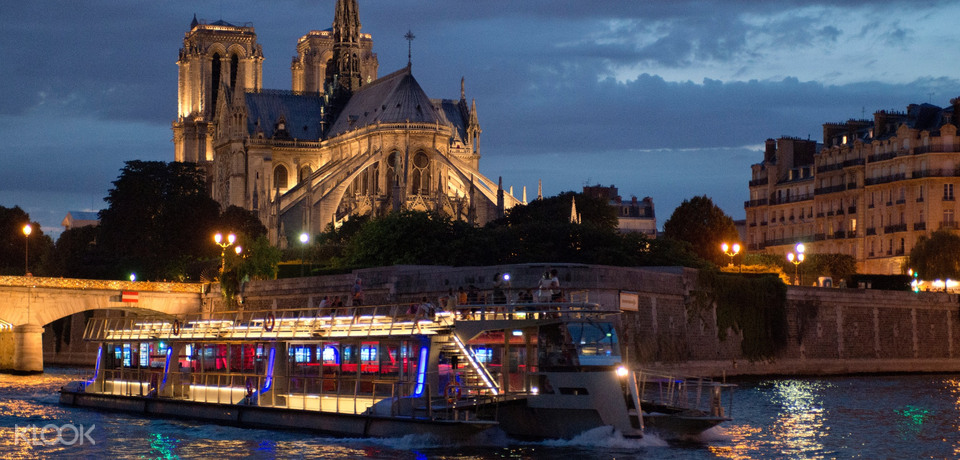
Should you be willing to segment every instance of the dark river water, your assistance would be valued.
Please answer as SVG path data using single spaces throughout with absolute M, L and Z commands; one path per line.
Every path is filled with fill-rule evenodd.
M 640 440 L 627 440 L 602 428 L 569 441 L 520 442 L 495 434 L 467 445 L 450 445 L 441 440 L 414 436 L 388 439 L 339 439 L 298 432 L 250 429 L 135 416 L 59 406 L 57 390 L 68 381 L 87 377 L 91 370 L 48 368 L 44 375 L 23 377 L 0 374 L 0 458 L 89 458 L 110 459 L 133 458 L 283 458 L 470 459 L 684 459 L 715 458 L 747 459 L 760 458 L 960 458 L 960 375 L 911 375 L 817 378 L 786 378 L 739 381 L 733 408 L 734 421 L 709 431 L 696 441 L 668 443 L 652 435 Z

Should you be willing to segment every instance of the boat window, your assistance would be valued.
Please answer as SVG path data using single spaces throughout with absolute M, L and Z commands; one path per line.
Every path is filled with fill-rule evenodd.
M 585 322 L 583 323 L 569 323 L 567 327 L 572 343 L 577 347 L 580 364 L 584 366 L 597 365 L 612 365 L 620 362 L 619 346 L 616 333 L 613 324 L 604 322 L 600 323 Z
M 577 358 L 577 352 L 572 344 L 568 333 L 565 328 L 558 324 L 545 325 L 541 327 L 538 336 L 538 358 L 541 368 L 545 370 L 556 370 L 573 368 L 579 365 Z

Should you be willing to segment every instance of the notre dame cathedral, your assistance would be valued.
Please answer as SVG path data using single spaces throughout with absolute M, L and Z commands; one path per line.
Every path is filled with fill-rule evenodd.
M 255 212 L 269 230 L 270 241 L 283 247 L 301 232 L 316 234 L 331 224 L 336 226 L 354 214 L 380 215 L 399 209 L 439 211 L 454 218 L 480 223 L 492 220 L 520 201 L 478 171 L 481 132 L 475 102 L 468 104 L 462 79 L 459 99 L 431 99 L 413 76 L 410 65 L 378 79 L 378 62 L 371 35 L 362 33 L 356 0 L 337 0 L 332 29 L 311 31 L 299 39 L 291 66 L 292 91 L 261 89 L 263 54 L 252 25 L 192 21 L 179 54 L 178 118 L 173 124 L 175 161 L 196 162 L 207 171 L 212 196 L 225 208 L 233 204 Z

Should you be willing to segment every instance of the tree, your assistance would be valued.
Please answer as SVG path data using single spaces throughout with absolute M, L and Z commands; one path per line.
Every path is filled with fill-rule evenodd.
M 35 275 L 42 275 L 46 274 L 41 262 L 52 248 L 53 243 L 49 236 L 44 234 L 39 224 L 30 220 L 30 216 L 18 206 L 11 208 L 0 206 L 0 248 L 0 275 L 24 275 L 25 265 L 29 261 L 29 272 Z M 31 224 L 31 233 L 27 237 L 23 232 L 23 227 L 27 224 Z
M 108 278 L 125 278 L 133 271 L 142 279 L 198 279 L 201 270 L 195 263 L 200 259 L 213 259 L 219 255 L 219 249 L 210 242 L 220 215 L 218 203 L 209 196 L 203 171 L 193 163 L 128 161 L 105 199 L 109 206 L 100 213 L 100 237 L 97 244 L 103 258 L 113 262 L 104 276 Z
M 723 264 L 726 257 L 720 250 L 721 243 L 739 241 L 739 235 L 732 219 L 713 203 L 711 199 L 704 195 L 685 200 L 675 210 L 671 216 L 664 224 L 664 237 L 689 242 L 692 246 L 693 251 L 702 258 L 718 264 Z
M 237 235 L 238 241 L 244 244 L 250 244 L 258 238 L 267 234 L 267 230 L 256 215 L 250 211 L 237 206 L 231 205 L 226 208 L 220 216 L 218 223 L 219 230 L 223 233 L 233 233 Z
M 85 226 L 72 228 L 61 233 L 46 263 L 49 275 L 54 276 L 78 278 L 88 278 L 95 279 L 102 278 L 107 265 L 97 250 L 96 243 L 99 233 L 99 226 Z
M 960 235 L 946 229 L 935 231 L 930 237 L 921 236 L 909 254 L 908 265 L 924 279 L 960 279 Z

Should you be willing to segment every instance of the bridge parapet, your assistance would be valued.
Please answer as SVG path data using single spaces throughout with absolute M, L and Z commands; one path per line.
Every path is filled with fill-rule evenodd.
M 207 283 L 159 282 L 143 281 L 101 280 L 43 277 L 9 276 L 0 276 L 0 286 L 27 287 L 36 287 L 80 289 L 126 290 L 133 291 L 194 293 L 203 293 Z

